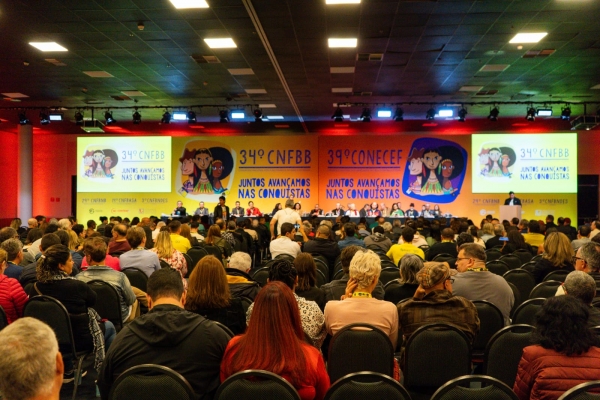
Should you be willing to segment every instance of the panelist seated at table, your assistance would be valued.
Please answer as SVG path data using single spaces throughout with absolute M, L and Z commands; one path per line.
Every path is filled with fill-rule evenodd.
M 173 210 L 173 215 L 176 216 L 187 216 L 186 209 L 183 205 L 182 201 L 178 201 L 177 203 L 177 207 Z
M 311 210 L 310 213 L 311 216 L 319 216 L 323 215 L 323 210 L 318 206 L 320 205 L 316 204 L 314 209 Z
M 341 216 L 345 215 L 346 212 L 340 203 L 336 203 L 336 208 L 331 211 L 331 216 Z
M 520 199 L 515 197 L 515 195 L 513 191 L 510 191 L 509 194 L 509 198 L 506 199 L 504 203 L 504 205 L 522 205 L 522 204 Z
M 405 216 L 411 218 L 415 218 L 419 216 L 419 212 L 414 208 L 414 203 L 410 203 L 409 209 L 405 211 Z

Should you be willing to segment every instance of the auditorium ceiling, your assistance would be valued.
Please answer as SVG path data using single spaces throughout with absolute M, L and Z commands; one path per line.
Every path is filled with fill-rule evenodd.
M 525 116 L 527 103 L 570 102 L 574 115 L 584 114 L 582 102 L 600 102 L 600 0 L 440 0 L 436 1 L 362 0 L 360 4 L 325 4 L 325 0 L 207 0 L 209 8 L 178 9 L 168 0 L 11 0 L 0 3 L 0 59 L 2 107 L 94 107 L 114 109 L 115 118 L 130 119 L 131 111 L 114 107 L 205 105 L 194 109 L 199 120 L 218 120 L 218 107 L 245 108 L 247 121 L 251 121 L 252 105 L 260 105 L 264 116 L 293 121 L 329 121 L 338 102 L 348 106 L 342 112 L 356 120 L 366 105 L 374 110 L 402 103 L 406 118 L 423 119 L 430 103 L 455 105 L 464 104 L 470 117 L 486 118 L 493 103 L 500 103 L 501 116 Z M 548 32 L 538 43 L 508 43 L 517 33 Z M 237 48 L 210 49 L 204 39 L 231 37 Z M 357 38 L 356 48 L 328 48 L 329 38 Z M 69 50 L 41 52 L 29 42 L 55 42 Z M 143 118 L 159 120 L 164 109 L 142 109 Z M 596 104 L 587 105 L 587 114 L 596 114 Z M 553 104 L 554 116 L 560 115 L 561 104 Z M 522 102 L 511 106 L 503 102 Z

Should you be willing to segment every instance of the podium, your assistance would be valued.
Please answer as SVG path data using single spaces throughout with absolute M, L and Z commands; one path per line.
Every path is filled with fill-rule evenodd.
M 500 221 L 506 220 L 510 221 L 511 219 L 517 217 L 520 221 L 521 219 L 522 211 L 520 205 L 501 205 L 500 208 L 500 218 L 499 216 Z

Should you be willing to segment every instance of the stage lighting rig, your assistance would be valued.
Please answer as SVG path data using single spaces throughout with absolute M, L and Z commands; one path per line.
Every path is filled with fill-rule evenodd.
M 167 111 L 169 110 L 165 110 L 165 111 L 162 116 L 161 121 L 162 124 L 169 124 L 171 120 L 171 114 Z
M 257 108 L 257 109 L 254 110 L 253 114 L 255 118 L 255 122 L 263 122 L 262 118 L 263 114 L 261 110 Z
M 370 108 L 364 108 L 361 114 L 360 118 L 362 121 L 363 122 L 371 122 L 371 112 Z
M 229 122 L 229 114 L 228 110 L 220 110 L 219 113 L 220 122 L 222 123 L 226 123 Z
M 395 120 L 393 121 L 403 121 L 403 116 L 404 112 L 402 108 L 398 107 L 399 108 L 396 108 L 393 119 Z
M 137 124 L 136 125 L 141 123 L 141 115 L 136 108 L 134 113 L 132 115 L 132 120 L 133 124 Z
M 536 113 L 536 109 L 531 106 L 527 109 L 526 118 L 526 120 L 531 122 L 535 121 Z
M 426 113 L 426 120 L 428 120 L 433 121 L 435 118 L 436 111 L 432 106 Z
M 498 108 L 499 107 L 495 106 L 490 110 L 488 117 L 489 120 L 493 121 L 497 121 L 498 117 L 500 113 Z
M 334 112 L 334 113 L 331 118 L 334 119 L 334 122 L 343 122 L 343 113 L 342 109 L 338 107 Z
M 108 125 L 116 123 L 117 121 L 114 119 L 111 111 L 107 110 L 104 114 L 106 125 Z
M 457 114 L 459 118 L 458 119 L 459 122 L 465 122 L 465 118 L 468 113 L 466 109 L 463 107 L 461 107 Z

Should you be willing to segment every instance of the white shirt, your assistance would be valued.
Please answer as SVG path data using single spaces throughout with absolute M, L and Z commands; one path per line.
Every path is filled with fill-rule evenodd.
M 278 211 L 273 217 L 273 219 L 277 219 L 276 235 L 279 233 L 279 228 L 282 224 L 287 222 L 293 224 L 300 223 L 301 218 L 299 214 L 295 211 L 290 208 L 285 208 Z
M 281 254 L 287 254 L 293 256 L 294 258 L 301 253 L 301 249 L 298 243 L 285 236 L 281 236 L 274 240 L 270 244 L 270 251 L 273 259 Z
M 360 215 L 358 210 L 349 210 L 344 214 L 347 216 L 354 217 L 358 217 Z

